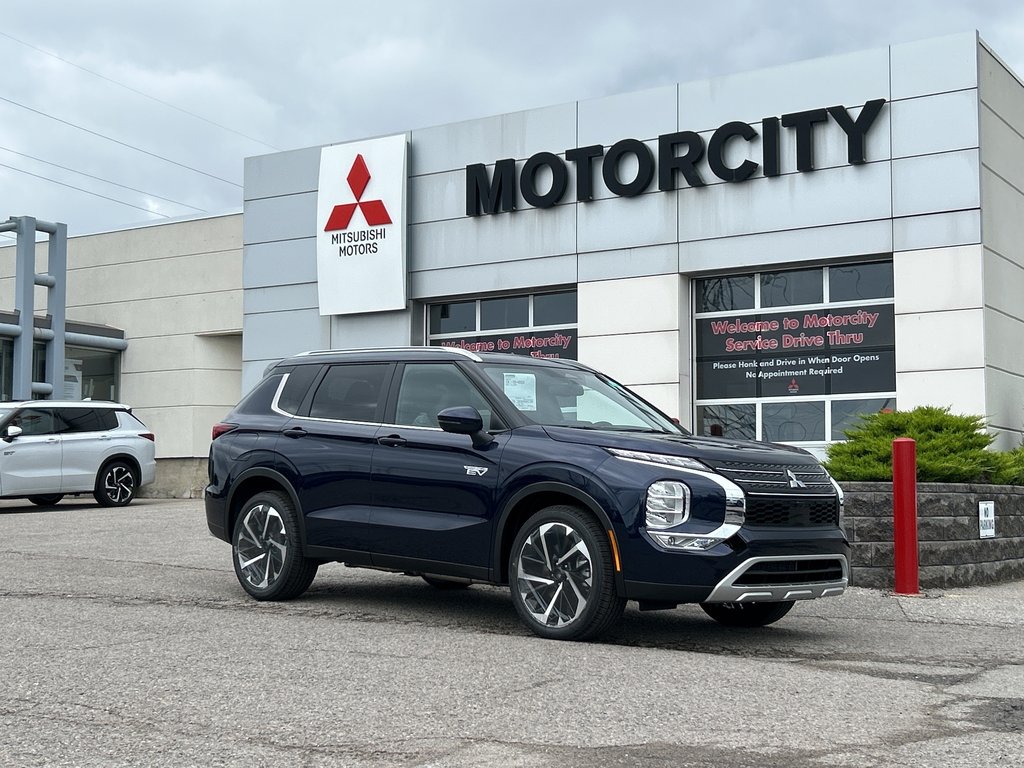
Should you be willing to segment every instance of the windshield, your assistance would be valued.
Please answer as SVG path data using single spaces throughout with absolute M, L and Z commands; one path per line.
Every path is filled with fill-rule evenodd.
M 0 408 L 0 422 L 2 422 L 12 413 L 14 409 L 5 407 Z
M 581 428 L 685 434 L 684 430 L 617 382 L 589 371 L 517 364 L 485 364 L 482 368 L 514 407 L 529 420 L 544 425 Z

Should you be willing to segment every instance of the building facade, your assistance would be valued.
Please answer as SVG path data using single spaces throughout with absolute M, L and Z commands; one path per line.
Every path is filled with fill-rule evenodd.
M 817 451 L 842 435 L 859 413 L 929 404 L 987 416 L 1002 448 L 1020 443 L 1024 421 L 1024 362 L 1013 342 L 1024 330 L 1024 87 L 973 32 L 639 92 L 410 131 L 399 137 L 404 153 L 398 160 L 380 154 L 379 140 L 304 149 L 247 159 L 244 198 L 243 389 L 255 383 L 269 362 L 303 349 L 444 343 L 470 348 L 568 355 L 605 370 L 698 432 L 794 442 Z M 397 172 L 404 186 L 397 195 L 390 184 Z M 383 253 L 399 237 L 401 254 Z
M 168 223 L 68 240 L 68 321 L 123 334 L 127 349 L 98 359 L 70 350 L 67 357 L 81 362 L 82 394 L 128 401 L 155 431 L 169 494 L 198 493 L 212 426 L 275 360 L 305 350 L 428 344 L 577 358 L 612 375 L 699 433 L 790 442 L 820 453 L 863 413 L 929 404 L 987 417 L 999 448 L 1015 447 L 1024 435 L 1024 358 L 1016 352 L 1024 319 L 1024 85 L 973 32 L 705 80 L 409 131 L 403 134 L 247 158 L 243 214 Z M 9 250 L 0 248 L 0 308 L 12 306 Z

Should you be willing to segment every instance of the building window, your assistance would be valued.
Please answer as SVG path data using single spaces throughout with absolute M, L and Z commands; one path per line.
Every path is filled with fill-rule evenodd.
M 54 390 L 49 399 L 66 399 L 75 400 L 86 399 L 115 401 L 119 399 L 120 353 L 116 351 L 101 350 L 69 346 L 65 350 L 65 366 L 63 372 L 54 383 Z M 13 341 L 5 339 L 0 342 L 0 399 L 9 400 L 13 399 Z M 33 381 L 40 382 L 45 380 L 46 344 L 35 343 L 33 349 Z
M 456 347 L 475 352 L 501 352 L 542 357 L 577 359 L 577 293 L 573 290 L 485 298 L 433 304 L 427 306 L 427 344 Z
M 701 434 L 782 442 L 818 444 L 845 439 L 846 430 L 857 424 L 859 415 L 895 408 L 895 358 L 892 262 L 888 261 L 699 278 L 694 281 L 695 329 L 696 431 Z

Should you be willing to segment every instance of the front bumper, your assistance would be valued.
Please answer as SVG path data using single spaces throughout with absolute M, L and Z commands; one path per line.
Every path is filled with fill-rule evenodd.
M 625 597 L 645 603 L 665 605 L 706 602 L 772 602 L 813 599 L 841 595 L 850 583 L 850 547 L 841 529 L 755 529 L 743 528 L 737 535 L 706 551 L 663 551 L 639 535 L 624 546 L 622 555 Z

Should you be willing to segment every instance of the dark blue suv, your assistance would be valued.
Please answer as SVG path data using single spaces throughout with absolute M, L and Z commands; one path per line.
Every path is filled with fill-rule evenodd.
M 477 354 L 440 347 L 306 353 L 278 363 L 213 432 L 205 504 L 212 535 L 231 543 L 235 570 L 242 587 L 257 600 L 287 600 L 305 592 L 322 563 L 335 561 L 419 576 L 435 587 L 454 590 L 474 583 L 509 584 L 517 611 L 530 630 L 550 639 L 590 639 L 598 636 L 620 618 L 627 600 L 637 600 L 641 611 L 697 602 L 715 620 L 732 626 L 761 626 L 782 618 L 796 601 L 842 594 L 849 581 L 849 545 L 840 526 L 842 492 L 816 460 L 804 451 L 784 446 L 692 435 L 624 386 L 578 362 L 496 354 Z

